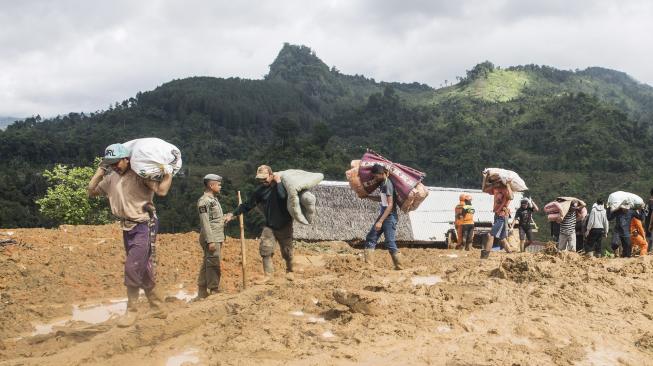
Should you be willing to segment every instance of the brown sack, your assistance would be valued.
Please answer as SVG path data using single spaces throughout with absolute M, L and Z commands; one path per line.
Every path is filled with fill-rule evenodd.
M 359 198 L 364 198 L 368 196 L 367 190 L 365 190 L 358 173 L 360 165 L 360 160 L 353 160 L 351 163 L 351 169 L 347 170 L 345 174 L 346 174 L 347 179 L 352 190 L 356 193 Z

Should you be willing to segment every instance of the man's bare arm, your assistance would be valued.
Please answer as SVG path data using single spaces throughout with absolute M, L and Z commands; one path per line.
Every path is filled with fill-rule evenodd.
M 533 204 L 533 208 L 535 212 L 538 212 L 539 210 L 539 208 L 535 202 L 531 199 L 531 203 Z
M 379 219 L 378 221 L 379 223 L 383 223 L 388 216 L 389 216 L 393 209 L 393 198 L 392 196 L 388 196 L 388 205 L 385 209 L 382 215 Z
M 172 181 L 172 174 L 165 173 L 163 177 L 163 178 L 160 182 L 154 181 L 149 179 L 144 181 L 145 183 L 156 195 L 161 197 L 166 196 L 170 189 Z
M 99 166 L 94 175 L 91 179 L 87 187 L 87 192 L 89 197 L 96 197 L 101 195 L 102 193 L 98 188 L 99 183 L 103 180 L 104 176 L 106 173 L 106 168 Z
M 366 198 L 373 201 L 377 202 L 381 202 L 381 197 L 378 195 L 368 195 Z

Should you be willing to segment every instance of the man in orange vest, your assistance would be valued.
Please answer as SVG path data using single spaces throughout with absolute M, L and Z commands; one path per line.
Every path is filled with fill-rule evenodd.
M 463 208 L 465 204 L 464 199 L 465 201 L 465 194 L 460 194 L 459 199 L 459 204 L 455 206 L 455 219 L 454 224 L 457 238 L 456 243 L 457 241 L 456 249 L 462 248 L 463 243 L 463 239 L 462 228 L 464 215 Z
M 643 216 L 638 209 L 639 216 L 634 216 L 631 220 L 630 227 L 632 248 L 638 246 L 640 249 L 640 256 L 644 256 L 647 255 L 648 244 L 645 237 L 645 232 L 640 217 Z
M 473 242 L 474 234 L 474 216 L 475 210 L 471 203 L 472 198 L 470 194 L 465 194 L 463 198 L 464 198 L 464 204 L 462 208 L 462 223 L 461 227 L 462 237 L 462 242 L 466 251 L 469 251 Z

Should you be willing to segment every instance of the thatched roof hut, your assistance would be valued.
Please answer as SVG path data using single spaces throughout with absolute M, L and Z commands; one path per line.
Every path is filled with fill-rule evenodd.
M 377 218 L 379 213 L 379 203 L 370 200 L 358 198 L 346 182 L 330 182 L 326 181 L 311 190 L 317 198 L 317 213 L 314 223 L 310 225 L 294 224 L 294 235 L 295 239 L 312 240 L 339 240 L 348 241 L 365 239 L 366 235 Z M 400 212 L 397 236 L 397 241 L 411 241 L 413 236 L 408 215 Z

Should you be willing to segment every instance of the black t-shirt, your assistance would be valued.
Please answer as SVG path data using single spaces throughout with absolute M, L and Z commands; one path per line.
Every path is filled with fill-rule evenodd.
M 237 216 L 242 213 L 246 213 L 255 208 L 258 204 L 262 204 L 261 208 L 263 212 L 267 226 L 273 229 L 277 230 L 282 228 L 293 220 L 287 209 L 287 193 L 282 183 L 275 183 L 270 186 L 260 185 L 250 196 L 247 202 L 242 204 L 233 212 L 233 216 Z
M 533 212 L 533 208 L 529 207 L 525 208 L 519 207 L 521 208 L 518 208 L 515 214 L 515 218 L 519 221 L 520 226 L 525 228 L 529 227 L 532 217 Z

